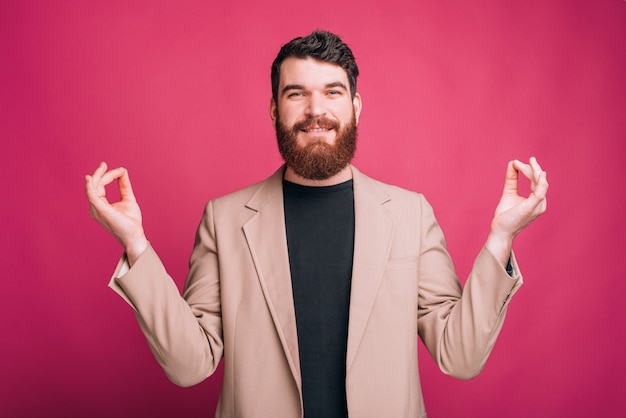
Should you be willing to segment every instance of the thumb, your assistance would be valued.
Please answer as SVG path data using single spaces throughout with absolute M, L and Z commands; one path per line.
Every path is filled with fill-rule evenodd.
M 514 165 L 514 161 L 512 160 L 508 163 L 506 172 L 503 193 L 506 194 L 513 194 L 517 195 L 519 174 L 517 170 Z
M 118 180 L 118 184 L 120 195 L 121 200 L 131 200 L 135 201 L 136 199 L 133 191 L 131 182 L 129 177 L 128 170 L 124 168 L 124 170 L 122 174 Z

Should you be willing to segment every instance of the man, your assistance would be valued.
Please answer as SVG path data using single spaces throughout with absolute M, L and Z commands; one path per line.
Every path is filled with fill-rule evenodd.
M 109 285 L 129 302 L 157 360 L 173 383 L 183 386 L 196 384 L 212 374 L 223 357 L 224 378 L 216 415 L 222 417 L 420 417 L 426 414 L 418 375 L 416 331 L 443 372 L 462 378 L 472 378 L 482 369 L 503 323 L 506 305 L 523 281 L 511 251 L 513 238 L 546 209 L 547 177 L 533 157 L 528 165 L 515 160 L 508 164 L 503 195 L 497 207 L 489 236 L 462 291 L 431 208 L 422 195 L 372 180 L 350 164 L 356 148 L 356 130 L 363 101 L 355 89 L 358 70 L 350 49 L 335 35 L 320 30 L 283 46 L 272 66 L 272 97 L 269 110 L 285 165 L 265 181 L 209 202 L 199 227 L 182 298 L 146 238 L 128 175 L 124 167 L 108 171 L 104 162 L 85 182 L 92 215 L 123 245 L 125 253 Z M 105 186 L 119 178 L 121 201 L 111 204 L 106 199 Z M 532 193 L 526 198 L 517 195 L 519 173 L 530 179 Z

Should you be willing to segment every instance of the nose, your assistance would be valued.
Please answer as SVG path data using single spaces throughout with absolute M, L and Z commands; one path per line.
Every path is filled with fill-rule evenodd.
M 306 111 L 307 116 L 316 117 L 324 115 L 326 112 L 323 97 L 316 93 L 309 95 Z

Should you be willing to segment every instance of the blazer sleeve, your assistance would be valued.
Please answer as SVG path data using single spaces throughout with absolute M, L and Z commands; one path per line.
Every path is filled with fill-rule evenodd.
M 223 355 L 223 342 L 220 297 L 220 287 L 212 207 L 209 202 L 197 232 L 195 243 L 190 262 L 190 269 L 182 298 L 175 283 L 169 275 L 152 246 L 148 247 L 131 268 L 124 272 L 126 263 L 123 258 L 111 280 L 109 286 L 127 301 L 134 310 L 136 318 L 152 352 L 170 380 L 180 386 L 189 386 L 199 383 L 215 371 Z
M 472 270 L 463 289 L 455 273 L 453 264 L 446 247 L 444 236 L 427 201 L 421 197 L 421 245 L 418 268 L 419 291 L 418 300 L 418 332 L 427 349 L 442 371 L 457 378 L 468 379 L 474 377 L 482 370 L 490 353 L 493 348 L 504 321 L 508 303 L 511 297 L 522 284 L 522 278 L 513 253 L 511 257 L 513 276 L 509 275 L 505 269 L 487 249 L 483 247 L 475 260 Z

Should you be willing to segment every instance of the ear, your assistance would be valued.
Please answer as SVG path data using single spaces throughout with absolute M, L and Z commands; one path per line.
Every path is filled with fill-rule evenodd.
M 362 108 L 362 101 L 361 97 L 359 93 L 355 93 L 355 95 L 353 99 L 353 107 L 356 120 L 356 121 L 358 125 L 359 118 Z
M 277 107 L 276 103 L 272 97 L 270 100 L 269 111 L 270 117 L 272 121 L 273 127 L 276 128 L 277 111 Z

